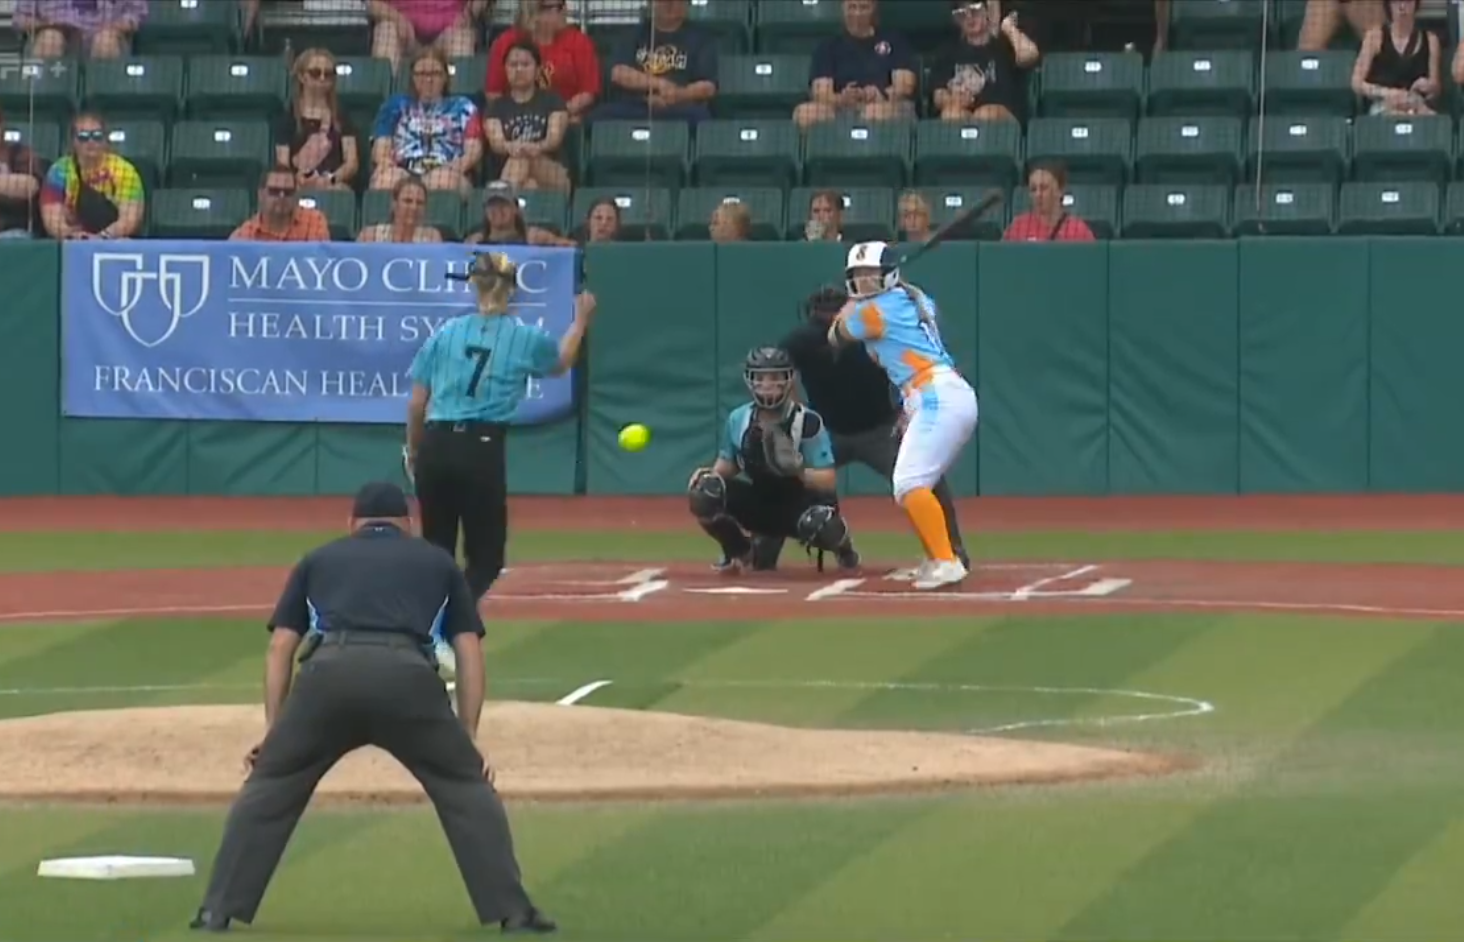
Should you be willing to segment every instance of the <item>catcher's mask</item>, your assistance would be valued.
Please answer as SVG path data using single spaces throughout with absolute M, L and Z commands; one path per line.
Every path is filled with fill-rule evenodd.
M 751 351 L 746 358 L 744 370 L 744 379 L 756 405 L 762 408 L 775 409 L 784 405 L 792 395 L 795 369 L 788 353 L 777 347 L 761 347 Z
M 882 241 L 858 243 L 851 246 L 846 258 L 845 279 L 849 295 L 856 298 L 873 296 L 898 285 L 900 278 L 896 255 L 892 247 Z

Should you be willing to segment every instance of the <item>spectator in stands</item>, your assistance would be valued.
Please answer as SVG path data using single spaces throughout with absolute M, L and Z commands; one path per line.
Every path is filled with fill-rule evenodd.
M 40 225 L 39 196 L 48 166 L 31 148 L 20 142 L 7 142 L 4 135 L 5 127 L 4 114 L 0 111 L 0 239 L 30 238 Z
M 556 93 L 537 84 L 542 62 L 538 48 L 531 41 L 514 44 L 506 56 L 507 93 L 490 101 L 484 123 L 484 132 L 490 152 L 500 168 L 498 178 L 516 188 L 566 191 L 571 187 L 568 171 L 557 159 L 570 120 L 564 100 Z
M 942 120 L 1024 120 L 1026 115 L 1027 89 L 1026 71 L 1035 66 L 1039 58 L 1039 49 L 1017 26 L 1017 14 L 1011 13 L 998 21 L 999 9 L 984 0 L 957 0 L 954 13 L 960 37 L 937 60 L 930 73 L 934 105 Z
M 575 245 L 571 241 L 539 227 L 527 225 L 520 206 L 507 187 L 494 186 L 486 192 L 483 206 L 484 224 L 468 233 L 463 242 L 469 244 L 496 244 Z
M 811 100 L 796 107 L 793 116 L 800 128 L 846 114 L 868 120 L 885 120 L 913 116 L 917 84 L 915 52 L 903 34 L 877 26 L 875 0 L 842 0 L 844 28 L 840 34 L 826 39 L 815 49 L 810 70 Z
M 1385 24 L 1386 16 L 1384 0 L 1306 0 L 1304 17 L 1298 39 L 1298 50 L 1308 52 L 1319 52 L 1328 50 L 1344 18 L 1360 40 L 1372 30 Z
M 1419 0 L 1389 0 L 1387 22 L 1368 31 L 1365 35 L 1354 66 L 1351 83 L 1355 93 L 1371 101 L 1368 114 L 1405 115 L 1433 115 L 1441 87 L 1441 49 L 1438 35 L 1417 25 L 1416 16 Z
M 931 209 L 927 201 L 919 192 L 908 191 L 901 195 L 898 207 L 900 240 L 910 242 L 925 242 L 932 236 L 931 223 Z
M 1067 175 L 1065 166 L 1057 163 L 1035 165 L 1029 173 L 1028 182 L 1031 209 L 1015 217 L 1002 236 L 1005 241 L 1047 241 L 1092 242 L 1095 237 L 1084 221 L 1068 212 L 1064 204 Z
M 298 200 L 299 187 L 296 182 L 294 168 L 282 163 L 273 167 L 263 175 L 258 194 L 258 211 L 234 230 L 228 239 L 238 241 L 304 242 L 330 242 L 329 226 L 325 215 L 317 209 L 300 206 Z
M 366 7 L 373 25 L 372 55 L 390 60 L 394 74 L 399 67 L 403 56 L 429 49 L 437 50 L 446 58 L 470 56 L 476 51 L 479 18 L 487 7 L 487 0 L 369 0 Z
M 482 128 L 478 109 L 468 97 L 451 94 L 447 58 L 440 50 L 429 48 L 416 53 L 411 66 L 412 93 L 394 95 L 383 104 L 375 120 L 372 149 L 373 170 L 371 188 L 392 189 L 404 176 L 420 176 L 430 190 L 456 190 L 465 195 L 471 188 L 471 174 L 482 158 Z
M 131 238 L 140 232 L 144 214 L 144 192 L 141 177 L 133 164 L 110 150 L 104 123 L 98 115 L 83 111 L 74 117 L 71 125 L 72 147 L 68 153 L 51 165 L 41 188 L 40 201 L 43 224 L 47 232 L 55 239 Z
M 1453 80 L 1456 86 L 1464 87 L 1464 0 L 1456 0 L 1455 13 L 1456 18 L 1454 34 L 1458 37 L 1458 42 L 1454 52 L 1451 72 Z
M 842 223 L 843 197 L 838 192 L 831 190 L 823 190 L 814 194 L 811 198 L 804 232 L 806 241 L 842 241 Z
M 553 91 L 565 102 L 571 122 L 579 122 L 590 110 L 602 92 L 601 64 L 593 42 L 577 27 L 567 24 L 566 0 L 521 0 L 515 26 L 499 36 L 490 47 L 486 89 L 490 110 L 493 99 L 508 93 L 507 59 L 510 49 L 522 43 L 533 43 L 540 55 L 538 87 Z
M 118 58 L 128 53 L 131 38 L 147 15 L 147 0 L 17 0 L 12 21 L 15 27 L 30 34 L 29 55 L 39 58 L 58 58 L 83 52 L 93 58 Z
M 423 224 L 427 200 L 427 190 L 419 179 L 407 176 L 393 188 L 389 222 L 363 227 L 356 240 L 360 242 L 430 243 L 443 241 L 440 231 L 435 227 Z
M 736 201 L 727 201 L 720 204 L 712 213 L 709 224 L 709 234 L 712 241 L 718 243 L 748 241 L 752 223 L 751 215 L 743 203 Z
M 340 105 L 336 88 L 337 76 L 335 58 L 326 49 L 312 48 L 300 53 L 293 65 L 294 89 L 290 110 L 278 120 L 275 130 L 276 163 L 294 166 L 299 187 L 350 189 L 359 170 L 359 153 L 357 132 Z
M 688 0 L 651 0 L 649 15 L 612 55 L 610 75 L 612 86 L 605 103 L 594 109 L 592 119 L 640 119 L 651 117 L 659 120 L 700 121 L 711 117 L 709 102 L 715 97 L 718 59 L 714 35 L 699 26 L 687 22 Z
M 593 203 L 587 211 L 584 223 L 578 228 L 579 242 L 602 242 L 619 240 L 621 233 L 621 211 L 619 206 L 612 198 L 602 198 Z

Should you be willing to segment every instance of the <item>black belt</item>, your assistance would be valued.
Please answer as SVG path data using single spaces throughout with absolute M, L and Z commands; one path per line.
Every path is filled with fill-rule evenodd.
M 406 648 L 421 650 L 431 643 L 428 639 L 405 633 L 390 631 L 345 630 L 325 632 L 321 640 L 321 646 L 369 645 Z
M 425 428 L 432 430 L 443 430 L 457 433 L 492 434 L 505 435 L 509 428 L 509 423 L 469 420 L 471 421 L 456 421 L 434 420 L 425 423 Z

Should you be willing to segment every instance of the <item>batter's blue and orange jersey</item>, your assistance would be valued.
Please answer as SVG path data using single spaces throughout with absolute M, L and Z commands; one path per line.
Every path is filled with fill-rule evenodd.
M 934 301 L 926 295 L 919 295 L 926 317 L 906 288 L 896 287 L 867 298 L 857 299 L 851 310 L 840 317 L 848 336 L 863 343 L 870 356 L 883 368 L 893 384 L 903 392 L 925 386 L 938 369 L 954 369 L 954 361 L 944 346 L 936 322 L 937 310 Z
M 749 450 L 745 445 L 748 431 L 753 422 L 755 406 L 749 402 L 732 409 L 725 421 L 718 451 L 718 457 L 733 463 L 741 470 L 750 474 L 765 471 L 761 447 Z M 810 469 L 835 468 L 835 460 L 831 439 L 819 414 L 812 409 L 801 407 L 804 416 L 799 444 L 805 467 Z M 792 432 L 793 415 L 791 411 L 782 423 L 785 430 Z
M 548 376 L 558 368 L 560 356 L 558 342 L 548 333 L 508 315 L 492 316 L 473 314 L 451 319 L 422 345 L 409 368 L 413 382 L 430 390 L 428 421 L 466 422 L 509 422 L 526 392 L 528 379 Z

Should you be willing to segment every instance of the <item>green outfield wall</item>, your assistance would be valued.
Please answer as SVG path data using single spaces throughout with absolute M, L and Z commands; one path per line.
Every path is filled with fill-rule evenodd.
M 1464 490 L 1464 304 L 1457 293 L 1464 241 L 1445 239 L 1330 239 L 1116 242 L 1085 245 L 949 244 L 925 257 L 906 273 L 938 299 L 946 341 L 981 394 L 979 435 L 951 476 L 958 493 L 1000 495 Z M 682 492 L 690 468 L 711 459 L 721 416 L 743 396 L 740 363 L 748 347 L 774 341 L 795 322 L 797 299 L 840 274 L 843 254 L 837 245 L 676 243 L 590 247 L 586 282 L 600 300 L 576 417 L 552 425 L 517 429 L 511 442 L 511 485 L 516 493 L 670 494 Z M 59 247 L 38 242 L 0 245 L 0 395 L 6 405 L 6 447 L 0 461 L 0 494 L 178 494 L 297 495 L 347 493 L 365 479 L 399 474 L 399 427 L 65 419 L 59 413 Z M 634 455 L 618 450 L 615 431 L 627 421 L 644 421 L 655 433 L 651 448 Z M 886 494 L 880 480 L 856 468 L 844 479 L 849 493 Z

